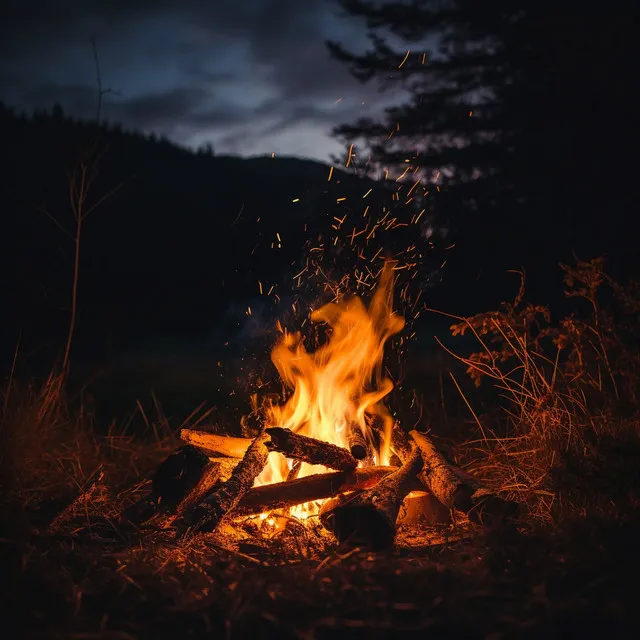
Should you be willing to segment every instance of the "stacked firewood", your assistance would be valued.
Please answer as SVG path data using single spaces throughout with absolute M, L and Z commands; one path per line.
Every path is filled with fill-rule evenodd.
M 494 527 L 510 519 L 516 512 L 515 505 L 499 497 L 475 478 L 448 462 L 428 436 L 412 430 L 407 437 L 397 425 L 393 433 L 392 448 L 401 464 L 397 466 L 366 466 L 358 469 L 359 459 L 367 462 L 371 458 L 366 439 L 359 437 L 357 428 L 351 429 L 350 450 L 278 427 L 267 428 L 254 439 L 224 436 L 202 431 L 183 429 L 180 436 L 186 444 L 168 457 L 154 473 L 150 494 L 123 512 L 122 518 L 139 525 L 147 522 L 163 528 L 174 527 L 179 537 L 186 537 L 215 530 L 225 518 L 235 519 L 257 514 L 277 512 L 303 503 L 326 499 L 320 511 L 320 521 L 341 542 L 378 549 L 393 545 L 399 511 L 405 499 L 411 491 L 427 492 L 444 507 L 462 512 L 475 522 Z M 294 461 L 286 481 L 254 487 L 255 480 L 263 470 L 271 451 L 276 451 Z M 301 462 L 323 466 L 334 471 L 297 478 Z

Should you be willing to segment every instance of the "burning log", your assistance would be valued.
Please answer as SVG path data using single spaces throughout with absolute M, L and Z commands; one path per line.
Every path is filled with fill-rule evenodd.
M 325 504 L 320 513 L 320 520 L 327 529 L 333 532 L 341 543 L 348 543 L 354 546 L 361 546 L 375 550 L 387 548 L 393 543 L 396 531 L 395 525 L 402 502 L 415 485 L 416 477 L 422 468 L 423 464 L 421 451 L 417 448 L 401 467 L 381 480 L 377 485 L 370 489 L 346 496 L 341 496 Z
M 369 446 L 361 429 L 360 425 L 355 422 L 349 422 L 347 426 L 347 435 L 349 447 L 352 456 L 357 460 L 364 460 L 370 456 Z
M 408 437 L 398 422 L 394 420 L 391 435 L 391 448 L 401 462 L 405 462 L 408 459 L 412 452 L 411 446 Z
M 219 435 L 201 431 L 188 429 L 182 429 L 180 433 L 180 438 L 186 442 L 203 450 L 214 457 L 217 455 L 221 455 L 234 458 L 243 458 L 252 441 L 250 438 L 243 438 Z
M 270 442 L 265 442 L 271 451 L 278 451 L 295 460 L 312 464 L 319 464 L 337 470 L 349 470 L 357 467 L 357 461 L 346 449 L 312 438 L 298 434 L 290 430 L 279 427 L 271 427 L 266 430 L 270 437 Z M 182 429 L 180 436 L 183 440 L 211 455 L 223 455 L 236 458 L 243 458 L 252 440 L 247 438 L 241 438 L 212 434 L 196 430 Z
M 214 493 L 209 496 L 185 517 L 181 533 L 185 534 L 189 531 L 211 531 L 215 529 L 224 516 L 235 507 L 252 486 L 256 478 L 261 472 L 266 464 L 269 452 L 266 445 L 269 435 L 262 433 L 253 440 L 243 458 L 234 469 L 229 479 Z
M 230 515 L 239 517 L 291 507 L 307 502 L 333 497 L 342 492 L 361 490 L 375 486 L 378 482 L 396 470 L 396 467 L 379 466 L 357 469 L 350 472 L 346 471 L 332 472 L 307 476 L 293 480 L 255 487 L 248 491 Z M 422 488 L 420 483 L 417 479 L 413 484 L 412 489 Z
M 446 461 L 442 454 L 438 451 L 430 438 L 413 430 L 409 435 L 419 448 L 424 462 L 424 466 L 420 476 L 425 485 L 437 499 L 450 508 L 455 508 L 464 513 L 473 521 L 489 527 L 494 527 L 517 514 L 517 505 L 498 496 L 485 486 L 477 479 Z
M 315 465 L 322 465 L 328 468 L 347 471 L 355 469 L 357 461 L 348 450 L 316 439 L 298 434 L 288 429 L 277 427 L 266 428 L 266 432 L 271 439 L 265 443 L 269 451 L 276 451 L 282 453 L 288 457 Z

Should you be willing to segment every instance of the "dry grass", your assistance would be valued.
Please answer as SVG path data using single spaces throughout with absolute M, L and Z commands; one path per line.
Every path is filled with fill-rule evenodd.
M 147 427 L 145 433 L 135 435 L 128 433 L 132 417 L 120 424 L 113 422 L 101 430 L 94 422 L 94 418 L 83 404 L 72 410 L 64 397 L 60 377 L 53 374 L 40 384 L 21 385 L 14 380 L 1 392 L 3 411 L 0 421 L 3 445 L 1 465 L 4 485 L 10 498 L 27 509 L 33 504 L 54 500 L 64 501 L 79 493 L 98 468 L 105 474 L 107 484 L 115 490 L 131 485 L 147 475 L 177 444 L 177 439 L 158 405 L 155 417 L 151 420 L 143 413 Z
M 623 323 L 614 325 L 614 316 L 599 305 L 600 288 L 608 282 L 617 294 L 624 294 L 628 303 L 630 290 L 611 282 L 603 272 L 603 261 L 599 259 L 572 267 L 562 264 L 567 297 L 587 301 L 589 313 L 584 316 L 569 315 L 553 327 L 549 308 L 526 304 L 523 274 L 519 291 L 513 303 L 503 303 L 500 310 L 465 318 L 449 316 L 457 322 L 450 327 L 453 335 L 473 334 L 480 350 L 464 357 L 440 345 L 451 355 L 466 366 L 468 374 L 477 387 L 488 381 L 497 399 L 499 411 L 480 418 L 452 373 L 452 379 L 476 422 L 478 435 L 459 446 L 456 451 L 472 472 L 482 477 L 510 498 L 525 504 L 529 515 L 547 524 L 562 514 L 584 508 L 589 499 L 570 484 L 580 475 L 589 476 L 594 482 L 586 491 L 597 491 L 599 482 L 618 473 L 616 456 L 604 458 L 614 450 L 607 445 L 614 440 L 640 454 L 640 410 L 635 393 L 623 393 L 634 389 L 640 374 L 640 355 L 629 347 L 634 328 Z M 568 460 L 572 463 L 573 474 L 565 474 Z

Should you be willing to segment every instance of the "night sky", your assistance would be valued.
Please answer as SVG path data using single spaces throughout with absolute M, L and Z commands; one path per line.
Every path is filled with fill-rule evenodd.
M 360 22 L 341 16 L 334 0 L 153 0 L 5 0 L 0 9 L 0 100 L 18 109 L 50 108 L 58 101 L 70 115 L 95 118 L 97 98 L 96 70 L 91 41 L 95 37 L 99 57 L 103 89 L 112 88 L 119 93 L 104 95 L 102 117 L 122 123 L 128 128 L 165 135 L 175 142 L 195 147 L 211 141 L 217 154 L 249 155 L 264 154 L 289 155 L 327 160 L 332 153 L 344 153 L 341 144 L 330 136 L 333 127 L 365 115 L 376 115 L 383 105 L 401 101 L 399 94 L 380 94 L 375 84 L 360 85 L 342 64 L 331 59 L 324 43 L 329 37 L 360 51 L 367 45 L 366 30 Z

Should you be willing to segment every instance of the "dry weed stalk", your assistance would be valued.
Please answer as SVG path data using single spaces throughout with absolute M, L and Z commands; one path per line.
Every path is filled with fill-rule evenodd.
M 455 353 L 437 341 L 452 356 L 466 365 L 468 374 L 477 387 L 487 379 L 504 401 L 501 405 L 506 425 L 498 435 L 482 424 L 452 373 L 452 378 L 477 423 L 482 437 L 464 444 L 464 454 L 476 453 L 473 472 L 498 484 L 498 488 L 511 498 L 528 504 L 534 516 L 549 521 L 556 494 L 549 479 L 550 472 L 567 451 L 577 451 L 586 456 L 585 438 L 597 437 L 603 428 L 602 415 L 620 402 L 619 379 L 612 355 L 629 354 L 616 330 L 613 316 L 602 308 L 599 302 L 599 291 L 604 284 L 610 284 L 620 297 L 629 290 L 619 286 L 604 274 L 604 260 L 600 258 L 588 262 L 580 261 L 574 266 L 562 264 L 566 297 L 588 301 L 589 313 L 581 318 L 573 314 L 560 320 L 557 327 L 551 326 L 550 308 L 525 302 L 524 274 L 520 273 L 521 283 L 515 301 L 501 304 L 500 309 L 466 318 L 443 314 L 457 321 L 451 327 L 452 336 L 472 334 L 480 347 L 479 351 L 465 356 Z
M 2 456 L 3 482 L 9 495 L 26 504 L 52 498 L 66 499 L 84 486 L 96 469 L 103 468 L 110 487 L 130 486 L 132 480 L 151 471 L 168 452 L 177 446 L 175 433 L 168 424 L 160 406 L 156 406 L 157 416 L 146 417 L 148 432 L 135 436 L 128 433 L 128 421 L 118 424 L 114 421 L 101 431 L 96 426 L 92 415 L 82 403 L 75 411 L 60 400 L 58 383 L 51 374 L 41 385 L 21 386 L 15 382 L 4 390 L 3 411 L 0 425 L 3 439 Z M 194 411 L 182 426 L 195 426 L 208 412 Z
M 110 93 L 118 93 L 109 88 L 103 89 L 96 41 L 92 39 L 92 49 L 96 71 L 97 97 L 96 123 L 98 128 L 96 138 L 87 142 L 79 152 L 75 166 L 66 170 L 67 178 L 68 201 L 73 221 L 73 227 L 70 231 L 61 220 L 62 216 L 52 214 L 44 205 L 32 205 L 44 215 L 74 244 L 73 265 L 70 287 L 69 321 L 63 354 L 59 369 L 54 366 L 50 378 L 52 398 L 61 403 L 64 386 L 68 378 L 73 340 L 75 335 L 78 316 L 78 297 L 80 274 L 80 259 L 83 234 L 88 217 L 119 191 L 123 185 L 122 182 L 100 195 L 94 193 L 102 158 L 106 150 L 100 140 L 100 124 L 103 97 Z

